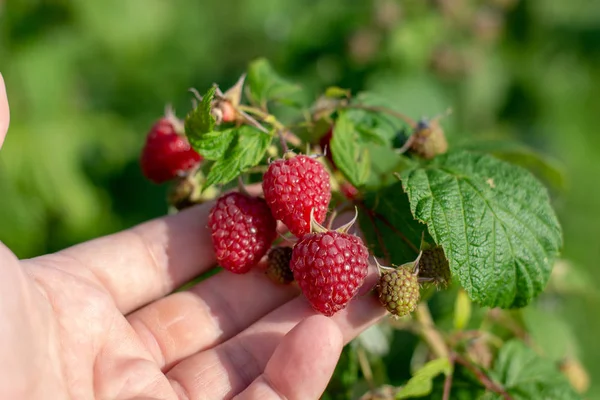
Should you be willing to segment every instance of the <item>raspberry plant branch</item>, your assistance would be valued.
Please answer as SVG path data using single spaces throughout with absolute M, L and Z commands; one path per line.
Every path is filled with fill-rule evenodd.
M 449 355 L 450 371 L 446 376 L 444 382 L 443 391 L 443 395 L 442 400 L 450 400 L 451 391 L 454 372 L 455 360 L 454 352 Z
M 389 322 L 393 328 L 410 330 L 419 337 L 436 359 L 419 377 L 447 374 L 442 388 L 436 379 L 437 394 L 447 399 L 466 384 L 481 389 L 469 378 L 460 375 L 469 370 L 486 390 L 509 400 L 513 394 L 533 390 L 524 382 L 514 383 L 502 378 L 502 367 L 518 368 L 539 356 L 531 353 L 528 329 L 499 309 L 527 307 L 544 289 L 562 243 L 562 232 L 546 189 L 528 170 L 481 152 L 452 149 L 438 121 L 443 115 L 418 121 L 396 110 L 383 99 L 369 93 L 352 94 L 343 88 L 329 88 L 312 104 L 305 104 L 306 96 L 293 97 L 300 87 L 277 74 L 265 59 L 253 61 L 235 85 L 224 93 L 214 84 L 203 96 L 193 88 L 194 106 L 184 121 L 185 137 L 180 130 L 181 122 L 172 115 L 160 120 L 148 134 L 141 161 L 144 174 L 156 184 L 172 180 L 177 188 L 169 201 L 185 208 L 204 199 L 200 187 L 218 198 L 210 214 L 209 228 L 218 264 L 230 273 L 242 274 L 252 271 L 265 256 L 269 265 L 267 277 L 282 285 L 295 281 L 313 309 L 329 317 L 346 307 L 357 295 L 366 278 L 369 257 L 383 256 L 386 266 L 379 266 L 379 279 L 374 291 L 381 305 L 397 318 L 413 314 L 413 322 Z M 428 306 L 437 307 L 436 295 L 455 303 L 454 329 L 443 331 L 435 326 Z M 348 225 L 331 230 L 332 219 L 349 204 L 359 209 L 360 237 Z M 492 345 L 498 349 L 481 367 L 470 361 L 471 338 L 480 338 L 487 352 Z M 372 390 L 375 383 L 366 347 L 355 346 L 360 366 Z M 472 303 L 489 308 L 477 331 L 467 330 Z M 563 382 L 546 371 L 543 386 L 553 390 L 563 390 Z M 243 183 L 261 183 L 263 196 L 253 196 L 243 190 Z M 285 237 L 276 231 L 278 222 L 288 227 Z M 495 338 L 494 333 L 499 326 L 509 337 Z M 194 182 L 190 179 L 195 170 L 203 177 Z M 292 245 L 285 250 L 279 235 Z M 229 193 L 237 181 L 242 190 Z M 530 398 L 543 398 L 545 394 L 537 391 Z M 412 132 L 405 139 L 407 124 Z M 462 373 L 451 373 L 454 365 Z
M 423 302 L 418 305 L 414 314 L 415 318 L 420 325 L 420 334 L 422 338 L 437 358 L 449 357 L 450 351 L 443 337 L 436 328 L 427 304 Z
M 473 373 L 478 380 L 486 389 L 499 395 L 505 400 L 514 400 L 506 391 L 502 386 L 495 382 L 479 368 L 475 366 L 469 361 L 457 353 L 453 353 L 453 358 L 456 363 L 461 365 Z

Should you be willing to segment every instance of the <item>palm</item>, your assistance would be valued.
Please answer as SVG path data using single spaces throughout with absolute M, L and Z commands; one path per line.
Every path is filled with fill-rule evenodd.
M 214 257 L 205 225 L 209 204 L 172 216 L 152 221 L 127 231 L 79 245 L 55 254 L 19 262 L 8 249 L 0 244 L 0 263 L 3 275 L 0 281 L 0 321 L 9 321 L 0 331 L 0 354 L 4 367 L 0 376 L 0 398 L 103 399 L 188 399 L 251 398 L 317 398 L 324 388 L 336 362 L 342 341 L 348 341 L 383 314 L 370 297 L 360 298 L 333 318 L 317 317 L 293 288 L 274 285 L 258 272 L 241 276 L 222 272 L 186 291 L 172 294 L 173 289 L 214 266 Z M 0 78 L 0 145 L 3 137 L 2 122 L 8 120 Z

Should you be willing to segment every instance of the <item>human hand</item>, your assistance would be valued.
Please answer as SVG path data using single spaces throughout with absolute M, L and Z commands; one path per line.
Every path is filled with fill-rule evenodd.
M 360 297 L 332 318 L 318 316 L 294 288 L 275 285 L 258 272 L 236 275 L 224 271 L 183 292 L 171 292 L 194 277 L 214 267 L 215 261 L 206 221 L 211 204 L 204 204 L 174 215 L 154 220 L 125 231 L 78 245 L 54 254 L 20 261 L 0 243 L 0 322 L 0 358 L 3 362 L 0 377 L 0 399 L 216 399 L 236 397 L 240 399 L 317 399 L 324 390 L 333 371 L 343 345 L 383 315 L 385 311 L 371 296 Z M 0 75 L 0 145 L 8 127 L 8 105 Z

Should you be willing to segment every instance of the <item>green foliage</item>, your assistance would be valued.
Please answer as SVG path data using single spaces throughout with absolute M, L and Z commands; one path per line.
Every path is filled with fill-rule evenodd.
M 216 87 L 211 87 L 204 95 L 196 108 L 191 111 L 187 116 L 185 120 L 185 128 L 186 134 L 191 144 L 199 151 L 202 149 L 202 145 L 196 144 L 197 141 L 202 139 L 203 135 L 212 131 L 213 131 L 215 125 L 215 121 L 211 113 L 212 105 L 216 91 Z
M 437 376 L 441 374 L 447 375 L 451 373 L 452 368 L 448 359 L 449 358 L 439 358 L 429 362 L 417 371 L 416 371 L 414 375 L 396 395 L 396 399 L 405 399 L 423 397 L 431 393 L 433 386 L 433 379 Z
M 291 94 L 299 90 L 299 86 L 291 83 L 278 75 L 270 64 L 266 59 L 261 58 L 251 63 L 248 69 L 247 75 L 248 93 L 251 101 L 259 105 L 265 110 L 269 101 L 280 101 L 285 99 Z
M 442 156 L 423 166 L 402 172 L 403 185 L 408 194 L 414 217 L 428 224 L 430 234 L 437 243 L 443 246 L 450 263 L 452 274 L 457 277 L 472 299 L 483 305 L 494 307 L 522 307 L 543 290 L 550 276 L 552 266 L 562 242 L 561 229 L 550 205 L 546 189 L 527 171 L 486 155 L 478 155 L 466 152 L 459 152 Z
M 415 220 L 411 213 L 407 195 L 404 193 L 401 183 L 397 182 L 376 192 L 372 191 L 367 193 L 359 210 L 359 218 L 361 229 L 372 252 L 379 257 L 389 258 L 391 264 L 400 265 L 415 259 L 418 254 L 419 245 L 426 226 Z
M 514 340 L 505 344 L 500 351 L 491 374 L 505 387 L 510 395 L 516 400 L 555 399 L 573 400 L 581 398 L 569 385 L 565 378 L 559 372 L 555 365 L 542 358 L 520 341 Z
M 272 136 L 249 126 L 244 126 L 230 131 L 226 131 L 226 134 L 232 136 L 229 145 L 212 166 L 204 184 L 204 188 L 216 184 L 223 184 L 229 182 L 256 165 L 262 160 L 268 147 L 272 140 Z
M 453 114 L 441 120 L 452 148 L 487 154 L 529 170 L 556 191 L 553 200 L 565 229 L 564 257 L 575 261 L 577 268 L 553 276 L 548 292 L 518 315 L 474 306 L 464 333 L 479 332 L 494 338 L 490 351 L 493 368 L 481 368 L 516 398 L 571 398 L 572 393 L 554 368 L 543 369 L 527 383 L 505 374 L 509 370 L 536 370 L 539 362 L 527 361 L 531 351 L 505 341 L 525 334 L 550 365 L 579 346 L 593 376 L 600 369 L 596 311 L 598 273 L 596 245 L 600 189 L 592 182 L 600 174 L 596 110 L 600 89 L 600 54 L 593 24 L 600 10 L 581 0 L 563 3 L 554 1 L 404 2 L 399 12 L 395 1 L 355 2 L 335 0 L 307 5 L 301 2 L 182 1 L 178 4 L 151 0 L 93 2 L 81 0 L 22 2 L 8 0 L 0 8 L 0 68 L 8 84 L 12 110 L 12 127 L 0 155 L 0 240 L 25 259 L 104 234 L 111 233 L 165 213 L 165 188 L 143 182 L 137 161 L 145 133 L 161 115 L 165 102 L 182 111 L 190 110 L 188 88 L 233 83 L 256 55 L 267 55 L 275 64 L 259 58 L 247 70 L 246 98 L 253 104 L 275 115 L 300 136 L 300 125 L 316 138 L 327 130 L 331 120 L 301 125 L 309 108 L 278 114 L 277 104 L 295 104 L 295 94 L 312 100 L 327 86 L 326 96 L 346 103 L 336 116 L 352 123 L 354 130 L 344 129 L 331 145 L 345 179 L 361 187 L 360 226 L 372 251 L 398 265 L 415 258 L 423 232 L 441 242 L 452 264 L 455 286 L 434 294 L 430 303 L 436 326 L 460 353 L 470 351 L 471 341 L 463 340 L 452 325 L 455 295 L 463 285 L 473 299 L 487 305 L 523 306 L 544 287 L 561 238 L 544 190 L 538 182 L 486 155 L 470 170 L 476 156 L 443 156 L 429 164 L 396 153 L 411 131 L 409 123 L 390 114 L 352 107 L 385 107 L 417 118 L 432 117 L 452 106 Z M 211 88 L 200 106 L 188 114 L 186 130 L 191 143 L 207 159 L 208 183 L 223 184 L 264 163 L 272 136 L 250 127 L 216 126 L 210 114 Z M 466 205 L 468 225 L 456 217 L 446 224 L 432 218 L 423 225 L 413 218 L 408 197 L 392 173 L 409 174 L 417 187 L 431 178 L 432 188 L 419 191 L 406 187 L 413 197 L 431 194 L 445 200 L 436 208 L 456 215 Z M 338 368 L 350 372 L 329 389 L 324 398 L 357 398 L 356 387 L 367 390 L 352 348 L 348 345 Z M 401 387 L 411 376 L 403 372 L 410 363 L 423 363 L 430 351 L 421 343 L 415 351 L 403 341 L 395 344 L 405 350 L 387 361 L 383 373 L 395 379 L 391 384 Z M 452 399 L 495 398 L 465 366 L 453 368 Z M 384 325 L 396 332 L 417 332 L 408 320 Z M 433 379 L 432 399 L 442 398 L 444 376 Z M 486 181 L 490 177 L 505 193 L 495 193 Z M 587 398 L 598 398 L 598 378 Z M 425 220 L 427 208 L 414 208 L 418 218 Z M 465 199 L 457 199 L 455 187 L 465 188 Z M 535 219 L 539 216 L 547 218 L 547 230 Z M 272 132 L 275 126 L 257 117 Z
M 357 187 L 363 186 L 369 176 L 370 168 L 370 158 L 368 150 L 363 147 L 357 139 L 355 127 L 351 121 L 342 113 L 336 122 L 331 143 L 331 151 L 336 164 L 344 174 L 351 184 Z

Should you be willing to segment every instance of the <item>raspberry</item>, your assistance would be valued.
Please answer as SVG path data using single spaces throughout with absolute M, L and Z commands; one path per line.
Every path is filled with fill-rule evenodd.
M 172 120 L 168 118 L 162 118 L 153 126 L 146 139 L 141 155 L 141 168 L 145 177 L 151 181 L 158 184 L 168 181 L 195 167 L 202 161 L 202 157 L 194 150 L 191 147 L 185 136 L 178 134 Z
M 413 134 L 411 148 L 413 152 L 426 159 L 432 159 L 437 155 L 445 153 L 449 147 L 443 131 L 437 119 L 430 121 L 420 121 L 417 125 Z
M 340 185 L 340 189 L 345 198 L 351 201 L 353 201 L 359 199 L 360 195 L 360 194 L 357 188 L 348 182 L 344 182 Z
M 418 274 L 419 278 L 424 278 L 430 281 L 437 286 L 446 287 L 448 286 L 451 280 L 451 275 L 448 261 L 445 256 L 444 249 L 440 246 L 427 246 L 422 251 L 418 264 L 419 270 Z
M 392 314 L 400 317 L 411 313 L 416 309 L 420 296 L 418 278 L 413 272 L 413 267 L 414 263 L 412 263 L 393 269 L 382 269 L 382 274 L 376 287 L 380 302 Z
M 218 263 L 223 267 L 235 273 L 245 273 L 255 266 L 266 253 L 277 235 L 276 224 L 264 199 L 256 197 L 251 197 L 237 192 L 233 192 L 220 197 L 210 212 L 208 220 L 208 225 L 211 231 L 213 245 Z
M 267 268 L 266 273 L 268 277 L 277 283 L 284 284 L 289 284 L 295 279 L 290 268 L 290 263 L 292 256 L 293 249 L 290 247 L 277 247 L 270 250 L 267 257 Z
M 329 174 L 321 164 L 313 158 L 303 155 L 298 155 L 272 162 L 264 175 L 262 185 L 265 198 L 275 218 L 282 221 L 295 236 L 301 237 L 310 231 L 310 216 L 312 211 L 317 222 L 322 223 L 325 219 L 329 202 L 331 198 Z
M 230 101 L 224 99 L 220 99 L 213 102 L 212 107 L 212 116 L 214 117 L 216 125 L 217 124 L 235 122 L 237 113 L 234 107 Z
M 292 257 L 291 266 L 295 279 L 298 283 L 304 295 L 315 310 L 325 315 L 330 316 L 345 308 L 350 300 L 355 296 L 366 278 L 368 267 L 368 251 L 360 238 L 353 235 L 336 231 L 327 231 L 307 234 L 294 246 Z

